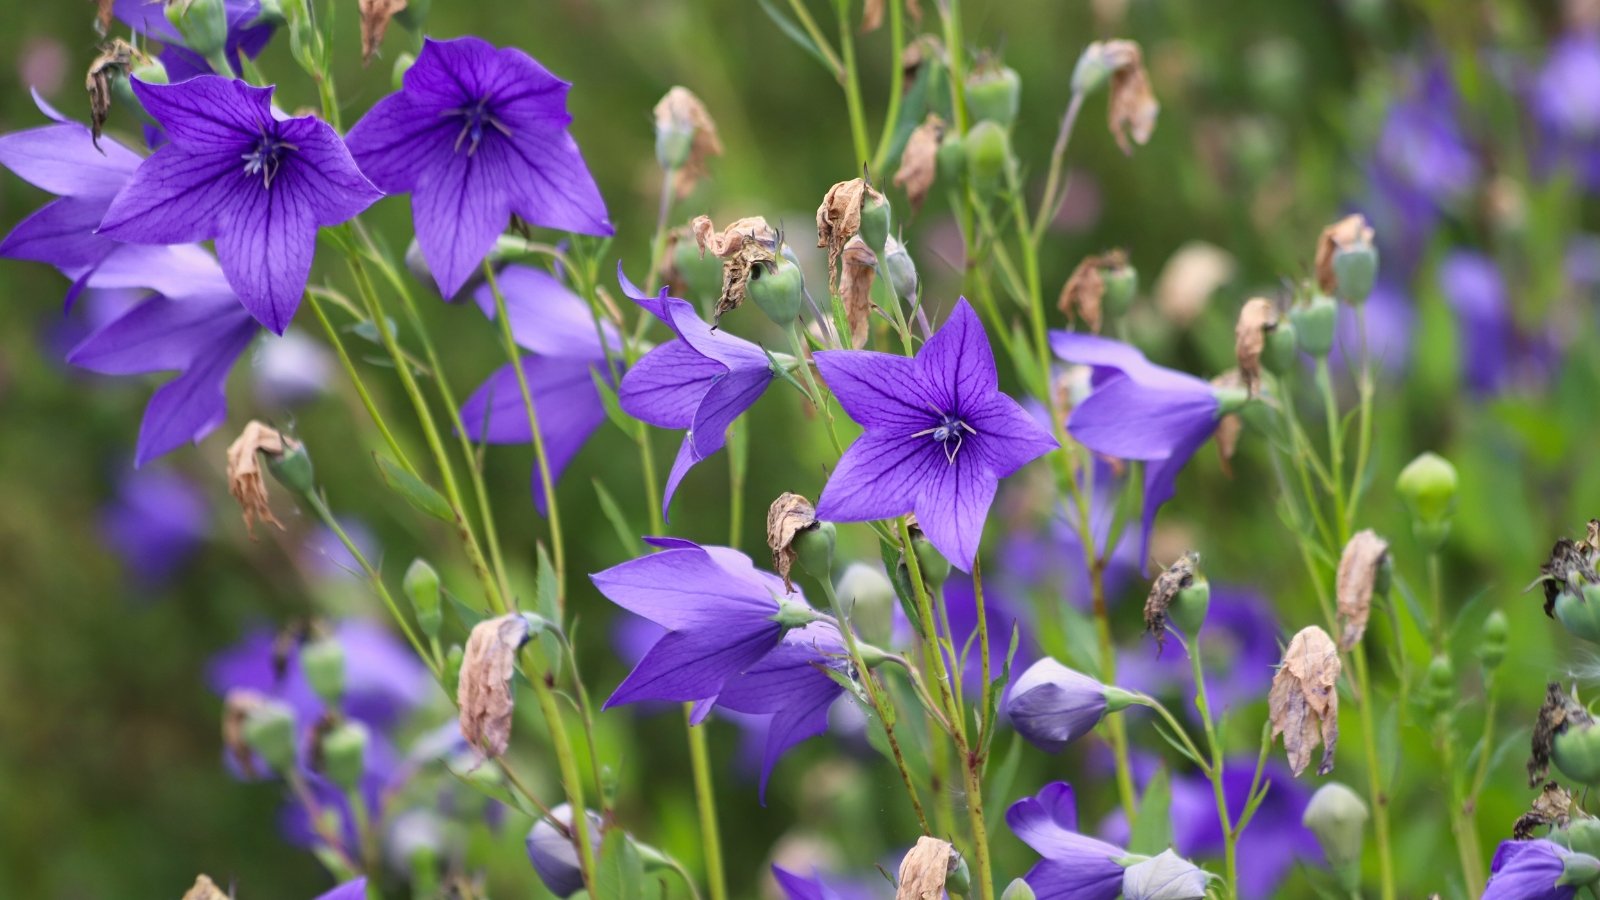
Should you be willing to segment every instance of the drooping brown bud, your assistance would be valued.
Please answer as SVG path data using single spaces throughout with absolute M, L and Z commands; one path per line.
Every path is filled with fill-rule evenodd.
M 1536 786 L 1547 777 L 1556 737 L 1572 726 L 1588 726 L 1593 724 L 1594 720 L 1587 710 L 1555 681 L 1547 684 L 1547 692 L 1532 733 L 1530 757 L 1526 766 L 1529 777 L 1529 787 Z
M 230 900 L 230 895 L 225 893 L 205 874 L 200 874 L 193 885 L 183 896 L 182 900 Z
M 951 843 L 924 834 L 905 855 L 898 870 L 896 900 L 939 900 L 946 895 L 946 883 L 952 870 L 959 864 L 959 857 Z
M 1158 657 L 1164 646 L 1168 620 L 1168 612 L 1179 592 L 1193 584 L 1200 556 L 1191 550 L 1181 556 L 1154 579 L 1144 607 L 1144 617 L 1146 632 L 1155 636 L 1158 644 Z
M 1335 643 L 1319 626 L 1308 626 L 1294 636 L 1274 677 L 1268 697 L 1272 739 L 1282 735 L 1287 758 L 1294 775 L 1299 776 L 1310 764 L 1313 747 L 1321 742 L 1323 751 L 1317 774 L 1326 774 L 1332 771 L 1338 735 L 1338 697 L 1336 685 L 1341 671 L 1341 663 Z
M 1324 228 L 1319 239 L 1314 264 L 1318 286 L 1325 294 L 1333 295 L 1337 292 L 1338 282 L 1334 267 L 1334 257 L 1337 251 L 1371 244 L 1375 233 L 1361 214 L 1352 214 Z
M 808 499 L 796 493 L 784 492 L 770 506 L 767 519 L 767 539 L 776 572 L 784 581 L 786 588 L 792 591 L 793 587 L 790 574 L 799 555 L 792 545 L 797 535 L 804 531 L 818 527 L 814 507 Z
M 1235 328 L 1235 343 L 1236 358 L 1246 391 L 1253 397 L 1258 393 L 1261 374 L 1261 357 L 1264 350 L 1268 333 L 1276 329 L 1279 319 L 1278 312 L 1273 302 L 1264 298 L 1253 298 L 1245 303 L 1241 309 Z
M 85 86 L 90 99 L 91 113 L 91 128 L 94 145 L 98 150 L 98 141 L 112 105 L 113 79 L 125 76 L 141 56 L 138 50 L 126 41 L 116 38 L 102 45 L 99 53 L 92 62 L 87 72 Z
M 701 100 L 687 88 L 675 85 L 656 105 L 653 111 L 659 143 L 663 134 L 688 135 L 687 152 L 681 163 L 671 167 L 673 172 L 673 189 L 679 199 L 685 198 L 705 175 L 709 157 L 722 155 L 724 151 L 715 123 Z
M 262 453 L 276 458 L 300 446 L 299 442 L 260 422 L 252 420 L 227 449 L 227 477 L 230 493 L 240 506 L 247 529 L 253 540 L 253 525 L 258 522 L 270 523 L 282 530 L 284 526 L 274 515 L 269 505 L 261 458 Z
M 1231 463 L 1244 427 L 1243 419 L 1238 412 L 1230 412 L 1220 417 L 1214 436 L 1214 442 L 1217 448 L 1220 466 L 1225 476 L 1231 478 L 1233 474 Z M 1226 390 L 1244 390 L 1244 379 L 1238 368 L 1231 368 L 1212 378 L 1210 382 L 1214 388 Z
M 1131 155 L 1134 143 L 1141 146 L 1147 143 L 1153 133 L 1160 107 L 1152 91 L 1139 44 L 1130 40 L 1097 41 L 1087 52 L 1093 52 L 1097 46 L 1104 65 L 1111 71 L 1108 107 L 1108 127 L 1123 153 Z
M 1388 552 L 1388 544 L 1369 528 L 1353 536 L 1344 548 L 1337 570 L 1336 583 L 1337 611 L 1342 630 L 1340 641 L 1340 650 L 1349 651 L 1361 640 L 1369 619 L 1373 592 Z
M 251 689 L 232 689 L 224 696 L 222 722 L 222 737 L 224 749 L 247 778 L 253 778 L 257 773 L 256 758 L 245 736 L 245 725 L 250 715 L 266 701 L 265 695 Z
M 850 343 L 853 348 L 860 349 L 866 346 L 870 336 L 871 314 L 873 306 L 870 295 L 877 269 L 877 257 L 862 238 L 857 236 L 850 239 L 842 251 L 842 270 L 839 276 L 839 294 L 844 305 L 850 330 Z
M 1098 334 L 1102 325 L 1102 304 L 1106 291 L 1105 272 L 1121 269 L 1127 266 L 1127 256 L 1121 249 L 1113 249 L 1104 253 L 1087 256 L 1077 265 L 1064 285 L 1058 299 L 1058 309 L 1072 321 L 1080 319 L 1086 324 L 1091 332 Z
M 1533 837 L 1536 829 L 1547 826 L 1557 828 L 1565 827 L 1571 820 L 1573 796 L 1556 781 L 1549 781 L 1544 786 L 1540 794 L 1535 798 L 1528 811 L 1521 815 L 1513 824 L 1512 835 L 1513 840 L 1526 840 Z
M 1600 520 L 1593 519 L 1588 523 L 1586 537 L 1575 541 L 1566 537 L 1558 538 L 1547 560 L 1540 568 L 1541 576 L 1534 584 L 1542 584 L 1545 596 L 1544 610 L 1548 618 L 1555 618 L 1556 601 L 1564 591 L 1581 589 L 1584 584 L 1600 581 L 1597 565 L 1600 561 Z
M 407 8 L 407 0 L 359 0 L 359 11 L 364 63 L 369 63 L 376 54 L 384 38 L 391 19 Z
M 945 133 L 947 123 L 935 113 L 929 113 L 926 119 L 912 131 L 904 148 L 898 169 L 893 177 L 893 184 L 905 190 L 913 211 L 919 210 L 935 180 L 937 169 L 937 155 Z
M 863 203 L 867 201 L 884 202 L 883 195 L 861 178 L 834 184 L 827 193 L 817 212 L 818 247 L 828 251 L 830 285 L 838 282 L 840 257 L 850 240 L 858 235 L 861 225 Z
M 752 274 L 758 266 L 771 271 L 775 268 L 779 236 L 763 217 L 746 217 L 735 221 L 717 233 L 710 217 L 702 215 L 695 218 L 691 226 L 703 257 L 707 250 L 723 261 L 723 286 L 713 317 L 714 324 L 726 313 L 739 307 L 745 299 Z
M 486 757 L 497 758 L 506 752 L 511 734 L 514 706 L 510 683 L 515 667 L 517 653 L 530 636 L 528 620 L 520 614 L 512 613 L 479 622 L 470 633 L 463 656 L 458 685 L 459 726 L 463 737 Z

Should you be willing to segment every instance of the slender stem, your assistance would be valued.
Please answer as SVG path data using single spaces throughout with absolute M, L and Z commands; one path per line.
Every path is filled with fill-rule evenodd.
M 1365 304 L 1359 304 L 1355 306 L 1361 351 L 1362 367 L 1359 378 L 1358 433 L 1355 467 L 1352 476 L 1352 485 L 1344 515 L 1347 521 L 1353 523 L 1365 485 L 1364 476 L 1370 451 L 1372 434 L 1372 411 L 1375 383 L 1369 357 Z
M 1484 878 L 1475 825 L 1466 812 L 1466 799 L 1462 793 L 1456 767 L 1456 757 L 1450 713 L 1446 712 L 1435 717 L 1435 743 L 1441 755 L 1442 775 L 1449 795 L 1451 828 L 1456 843 L 1465 887 L 1469 897 L 1477 897 L 1483 892 Z
M 1066 195 L 1060 184 L 1067 147 L 1077 119 L 1085 100 L 1083 92 L 1074 92 L 1065 111 L 1051 155 L 1045 189 L 1029 238 L 1035 246 L 1039 245 L 1050 222 L 1058 213 Z
M 1336 552 L 1349 540 L 1350 524 L 1343 515 L 1343 440 L 1339 423 L 1337 400 L 1333 389 L 1331 376 L 1326 356 L 1317 359 L 1316 377 L 1322 396 L 1328 433 L 1329 467 L 1332 476 L 1331 491 L 1338 533 L 1338 547 L 1331 548 Z
M 549 731 L 551 746 L 557 757 L 558 769 L 565 794 L 572 810 L 572 837 L 579 854 L 579 860 L 584 882 L 591 896 L 595 896 L 595 851 L 588 834 L 589 826 L 582 781 L 563 719 L 547 674 L 530 664 L 532 656 L 530 649 L 538 642 L 529 642 L 523 653 L 524 667 Z
M 739 430 L 737 423 L 730 423 L 727 434 L 727 442 L 729 469 L 729 545 L 736 547 L 740 545 L 743 528 L 745 475 L 748 459 L 748 430 Z
M 967 130 L 967 111 L 964 93 L 965 55 L 961 17 L 961 0 L 948 0 L 941 5 L 950 73 L 952 101 L 955 134 L 964 135 Z
M 844 67 L 844 89 L 857 165 L 866 165 L 872 158 L 861 94 L 859 74 L 855 51 L 853 29 L 848 16 L 850 5 L 845 3 L 837 3 L 840 37 L 840 46 Z M 898 72 L 892 76 L 898 78 Z
M 1389 801 L 1383 788 L 1378 763 L 1375 726 L 1373 715 L 1364 643 L 1358 642 L 1350 654 L 1356 673 L 1359 694 L 1358 703 L 1362 727 L 1363 743 L 1367 764 L 1369 794 L 1372 808 L 1379 859 L 1381 897 L 1385 900 L 1395 900 L 1394 869 L 1390 844 Z
M 1213 768 L 1189 736 L 1186 729 L 1164 705 L 1154 698 L 1140 693 L 1135 701 L 1156 712 L 1179 740 L 1204 774 L 1209 780 Z M 1114 721 L 1119 717 L 1110 717 L 1107 721 Z
M 883 127 L 878 147 L 872 161 L 872 170 L 880 173 L 885 170 L 897 130 L 902 100 L 904 80 L 902 76 L 904 35 L 904 0 L 889 0 L 890 34 L 891 55 L 890 60 L 890 93 Z
M 1434 653 L 1439 654 L 1445 652 L 1446 631 L 1444 618 L 1441 564 L 1440 556 L 1437 549 L 1430 549 L 1427 558 L 1427 569 L 1430 597 L 1432 625 L 1432 640 Z
M 331 827 L 324 819 L 321 806 L 298 768 L 291 768 L 283 773 L 292 792 L 303 809 L 312 829 L 335 856 L 352 873 L 364 873 L 362 865 L 353 858 L 344 846 L 343 838 L 337 829 Z
M 1093 609 L 1103 682 L 1109 684 L 1115 683 L 1116 675 L 1115 649 L 1112 640 L 1109 623 L 1109 614 L 1105 597 L 1103 564 L 1097 557 L 1090 565 L 1091 590 Z M 1126 725 L 1121 717 L 1115 715 L 1107 720 L 1107 733 L 1114 757 L 1119 798 L 1128 819 L 1131 823 L 1137 815 L 1137 796 L 1133 778 Z
M 801 0 L 789 0 L 790 9 L 820 54 L 824 57 L 825 63 L 831 70 L 836 80 L 844 82 L 844 66 L 827 41 L 816 22 Z
M 991 684 L 992 664 L 982 579 L 981 561 L 975 556 L 972 574 L 974 589 L 977 642 L 979 646 L 982 682 L 980 695 L 981 705 L 979 710 L 980 722 L 987 722 L 991 705 L 993 688 Z M 979 747 L 987 746 L 988 731 L 981 729 L 977 741 Z
M 692 725 L 694 703 L 685 703 L 683 707 L 689 742 L 694 783 L 709 893 L 712 900 L 726 900 L 727 894 L 709 756 L 704 732 Z
M 1481 743 L 1482 749 L 1468 796 L 1468 803 L 1474 813 L 1478 796 L 1486 783 L 1493 754 L 1493 741 L 1495 726 L 1497 698 L 1496 679 L 1493 671 L 1487 671 L 1484 676 L 1485 712 L 1483 735 Z
M 417 474 L 416 469 L 400 446 L 384 419 L 347 350 L 337 330 L 327 315 L 315 292 L 307 292 L 312 308 L 334 348 L 342 366 L 356 391 L 370 419 L 381 435 L 399 465 L 412 474 Z
M 1196 688 L 1195 706 L 1200 714 L 1211 755 L 1210 774 L 1218 815 L 1225 841 L 1225 868 L 1228 887 L 1233 896 L 1238 894 L 1238 881 L 1236 851 L 1237 837 L 1228 808 L 1223 776 L 1223 753 L 1210 709 L 1201 652 L 1201 637 L 1197 634 L 1191 638 L 1189 649 L 1192 673 Z

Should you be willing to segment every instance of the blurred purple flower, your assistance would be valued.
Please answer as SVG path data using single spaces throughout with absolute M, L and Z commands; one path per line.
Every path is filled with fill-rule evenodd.
M 164 14 L 165 0 L 115 0 L 113 7 L 114 14 L 137 33 L 162 43 L 165 47 L 161 57 L 170 81 L 179 82 L 198 75 L 214 73 L 210 64 L 203 56 L 184 47 L 182 37 Z M 253 58 L 259 55 L 271 38 L 275 27 L 270 22 L 262 20 L 261 0 L 222 0 L 229 26 L 224 53 L 235 71 L 240 70 L 239 58 L 241 54 Z M 230 72 L 215 73 L 227 76 Z
M 817 517 L 835 521 L 865 521 L 891 518 L 913 512 L 931 544 L 957 568 L 970 572 L 977 555 L 987 515 L 1000 481 L 1058 445 L 1013 398 L 999 391 L 993 353 L 979 319 L 965 299 L 960 299 L 948 320 L 911 358 L 876 352 L 842 350 L 817 352 L 814 358 L 819 371 L 846 412 L 866 430 L 844 453 L 817 502 Z
M 341 884 L 319 896 L 316 900 L 362 900 L 366 897 L 367 879 L 363 877 Z
M 335 813 L 338 826 L 335 833 L 347 855 L 359 858 L 361 843 L 360 821 L 378 822 L 383 820 L 385 806 L 400 785 L 397 752 L 383 734 L 370 734 L 357 796 L 364 809 L 364 816 L 357 816 L 353 806 L 351 793 L 326 778 L 310 766 L 308 741 L 303 740 L 299 768 L 318 814 Z M 285 838 L 294 846 L 311 849 L 327 843 L 313 823 L 312 813 L 298 797 L 284 803 L 280 811 L 279 822 Z
M 687 429 L 664 489 L 663 514 L 667 513 L 676 490 L 690 469 L 725 446 L 727 429 L 760 398 L 775 377 L 770 358 L 762 348 L 704 323 L 687 301 L 671 297 L 664 286 L 657 296 L 650 296 L 626 278 L 619 263 L 618 278 L 625 295 L 673 329 L 676 339 L 651 349 L 622 378 L 618 399 L 623 409 L 639 420 L 664 428 Z
M 1459 349 L 1465 379 L 1470 387 L 1479 394 L 1492 393 L 1503 387 L 1510 372 L 1510 342 L 1515 338 L 1515 326 L 1507 300 L 1506 286 L 1494 261 L 1483 254 L 1459 250 L 1451 253 L 1440 265 L 1438 276 L 1441 293 L 1455 314 L 1459 333 Z
M 1015 835 L 1043 857 L 1023 878 L 1041 900 L 1114 900 L 1121 894 L 1124 870 L 1117 860 L 1128 855 L 1124 849 L 1078 833 L 1073 788 L 1065 782 L 1054 782 L 1041 789 L 1035 797 L 1024 798 L 1013 803 L 1006 813 L 1007 824 Z
M 555 77 L 529 55 L 515 48 L 497 48 L 477 37 L 441 41 L 427 39 L 415 63 L 406 72 L 401 90 L 378 102 L 349 132 L 349 145 L 364 172 L 387 193 L 410 193 L 417 240 L 444 297 L 453 297 L 482 261 L 514 213 L 530 224 L 586 234 L 610 235 L 613 230 L 597 186 L 567 128 L 571 120 L 565 105 L 570 84 Z
M 284 409 L 306 405 L 327 391 L 333 372 L 333 365 L 325 345 L 312 339 L 297 329 L 289 329 L 280 339 L 264 342 L 258 347 L 253 360 L 253 370 L 255 394 L 260 403 L 266 406 Z
M 863 884 L 825 876 L 815 869 L 810 876 L 803 876 L 775 864 L 772 871 L 785 900 L 880 900 L 887 895 L 887 890 L 875 891 Z
M 1210 385 L 1199 378 L 1152 364 L 1134 347 L 1108 338 L 1058 330 L 1050 335 L 1054 352 L 1063 360 L 1093 367 L 1093 392 L 1073 409 L 1066 426 L 1075 439 L 1097 453 L 1121 459 L 1145 461 L 1142 526 L 1137 559 L 1148 560 L 1150 534 L 1159 508 L 1174 495 L 1176 478 L 1188 459 L 1213 435 L 1221 414 L 1220 404 Z
M 149 586 L 165 581 L 190 559 L 209 532 L 210 517 L 204 495 L 197 485 L 176 472 L 161 468 L 125 471 L 119 479 L 117 496 L 101 515 L 101 529 L 106 541 L 140 583 Z
M 1573 852 L 1549 840 L 1538 839 L 1520 841 L 1504 840 L 1497 849 L 1491 863 L 1491 874 L 1481 900 L 1572 900 L 1577 894 L 1579 885 L 1559 883 L 1564 872 L 1567 859 Z
M 207 75 L 169 86 L 133 81 L 133 90 L 149 114 L 161 124 L 170 142 L 143 162 L 108 210 L 99 231 L 111 238 L 135 243 L 172 244 L 214 239 L 218 258 L 232 288 L 257 321 L 281 335 L 297 309 L 311 270 L 318 228 L 350 220 L 382 195 L 358 170 L 343 142 L 331 127 L 313 116 L 277 119 L 271 107 L 272 88 L 257 88 L 237 80 Z
M 296 558 L 302 569 L 315 579 L 333 582 L 345 582 L 364 579 L 364 573 L 357 559 L 333 530 L 324 524 L 319 524 L 304 538 Z M 380 555 L 381 548 L 377 538 L 366 524 L 354 518 L 340 517 L 339 524 L 364 557 L 372 561 Z
M 606 353 L 588 305 L 549 273 L 525 266 L 511 266 L 497 277 L 516 344 L 532 352 L 520 361 L 533 400 L 553 485 L 594 431 L 605 421 L 605 410 L 594 379 L 598 375 L 611 383 Z M 461 406 L 461 423 L 476 441 L 499 444 L 530 444 L 532 432 L 515 369 L 508 363 L 492 374 Z M 486 316 L 494 320 L 497 308 L 492 289 L 486 284 L 476 289 L 474 297 Z M 534 503 L 542 515 L 548 507 L 537 467 L 531 479 Z M 610 322 L 603 322 L 607 343 L 615 352 L 619 340 Z
M 1202 632 L 1203 649 L 1208 695 L 1214 714 L 1231 707 L 1264 700 L 1280 656 L 1278 624 L 1270 604 L 1257 593 L 1212 582 L 1209 609 Z M 1195 692 L 1190 663 L 1181 646 L 1159 649 L 1154 641 L 1143 640 L 1133 647 L 1124 647 L 1117 655 L 1117 682 L 1122 686 L 1159 696 L 1180 688 L 1187 701 L 1183 709 L 1192 711 Z
M 1451 208 L 1472 194 L 1481 175 L 1481 167 L 1456 118 L 1458 101 L 1447 67 L 1433 64 L 1425 69 L 1408 93 L 1390 108 L 1382 126 L 1376 149 L 1377 164 L 1384 173 L 1394 179 L 1394 186 L 1403 191 L 1412 191 L 1438 208 Z
M 1536 115 L 1549 144 L 1545 154 L 1551 159 L 1561 159 L 1572 165 L 1583 184 L 1590 189 L 1600 188 L 1600 32 L 1582 31 L 1567 34 L 1554 43 L 1533 83 L 1531 101 Z
M 1365 350 L 1377 373 L 1396 377 L 1404 373 L 1409 365 L 1413 350 L 1411 343 L 1414 335 L 1416 314 L 1410 294 L 1395 281 L 1380 278 L 1363 307 L 1366 325 Z M 1340 304 L 1334 346 L 1329 356 L 1329 362 L 1333 371 L 1341 371 L 1358 363 L 1363 345 L 1359 318 L 1355 309 L 1347 304 Z

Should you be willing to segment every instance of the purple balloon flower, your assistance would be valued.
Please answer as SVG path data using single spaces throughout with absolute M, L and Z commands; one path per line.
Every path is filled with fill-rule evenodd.
M 379 102 L 350 130 L 349 145 L 364 172 L 387 193 L 410 193 L 418 243 L 444 297 L 454 296 L 483 260 L 514 214 L 534 225 L 593 235 L 612 234 L 604 202 L 567 127 L 566 97 L 570 87 L 521 50 L 497 47 L 472 36 L 445 41 L 427 40 L 414 65 L 405 74 L 402 89 Z
M 1497 849 L 1491 863 L 1491 875 L 1481 900 L 1573 900 L 1580 885 L 1560 883 L 1570 856 L 1581 856 L 1549 840 L 1538 839 L 1519 841 L 1513 840 L 1503 841 Z M 1600 867 L 1600 861 L 1589 859 L 1595 866 Z
M 113 14 L 137 33 L 160 42 L 165 46 L 160 56 L 171 82 L 178 82 L 201 74 L 214 74 L 209 61 L 184 46 L 182 36 L 165 16 L 165 0 L 114 0 Z M 253 58 L 259 55 L 271 38 L 274 28 L 270 21 L 262 20 L 261 0 L 222 0 L 228 27 L 224 53 L 236 72 L 239 68 L 240 54 Z
M 217 76 L 200 76 L 175 85 L 155 85 L 133 80 L 133 89 L 148 113 L 162 125 L 170 142 L 143 162 L 107 212 L 99 231 L 114 239 L 135 243 L 170 244 L 215 239 L 217 255 L 230 285 L 256 320 L 281 335 L 297 308 L 309 277 L 319 227 L 347 222 L 382 195 L 360 172 L 335 130 L 314 116 L 278 119 L 271 108 L 272 90 Z
M 684 539 L 647 539 L 662 550 L 618 565 L 591 576 L 599 591 L 613 602 L 668 629 L 607 700 L 603 708 L 644 700 L 687 702 L 714 699 L 729 680 L 747 672 L 779 645 L 787 629 L 779 622 L 780 602 L 804 604 L 798 595 L 786 595 L 781 578 L 758 570 L 746 555 L 726 547 L 702 547 Z M 709 712 L 711 704 L 702 704 L 699 718 Z
M 1507 300 L 1506 286 L 1496 264 L 1488 256 L 1468 251 L 1454 251 L 1440 264 L 1438 276 L 1441 292 L 1456 315 L 1459 334 L 1459 346 L 1464 375 L 1469 387 L 1481 394 L 1492 393 L 1502 387 L 1510 369 L 1510 342 L 1514 337 L 1514 325 Z
M 1023 878 L 1040 900 L 1115 900 L 1122 891 L 1124 869 L 1118 860 L 1128 855 L 1122 848 L 1078 833 L 1073 788 L 1065 782 L 1054 782 L 1041 789 L 1036 796 L 1018 800 L 1006 812 L 1006 822 L 1015 835 L 1043 857 Z
M 625 295 L 669 326 L 677 338 L 648 351 L 623 377 L 618 402 L 631 416 L 658 427 L 688 429 L 666 482 L 662 508 L 665 516 L 677 488 L 692 467 L 724 447 L 728 428 L 760 398 L 775 377 L 770 358 L 759 346 L 702 322 L 690 303 L 670 296 L 664 286 L 657 296 L 649 296 L 624 276 L 619 264 L 618 278 Z
M 532 353 L 520 362 L 532 396 L 553 484 L 606 416 L 594 378 L 596 373 L 610 381 L 606 352 L 587 304 L 549 273 L 525 266 L 509 266 L 498 278 L 515 342 Z M 524 444 L 532 441 L 532 431 L 515 369 L 508 363 L 492 374 L 461 406 L 461 424 L 476 441 L 498 444 Z M 486 316 L 493 320 L 497 311 L 492 289 L 484 284 L 473 295 Z M 533 501 L 542 515 L 548 506 L 537 468 L 532 477 Z M 614 351 L 618 346 L 615 331 L 608 321 L 603 324 L 607 342 Z
M 859 883 L 848 883 L 829 878 L 825 880 L 821 872 L 814 870 L 810 876 L 804 876 L 774 864 L 771 869 L 785 900 L 871 900 L 885 896 L 886 891 L 875 891 Z
M 101 527 L 105 539 L 140 583 L 149 586 L 165 581 L 190 559 L 208 534 L 210 519 L 204 495 L 194 483 L 175 472 L 160 468 L 124 472 L 119 480 L 117 497 L 102 514 Z
M 1600 187 L 1600 86 L 1600 32 L 1580 31 L 1563 36 L 1552 47 L 1532 86 L 1531 102 L 1542 129 L 1550 144 L 1543 156 L 1569 161 L 1583 184 L 1591 189 Z
M 1075 439 L 1091 450 L 1115 458 L 1145 461 L 1142 524 L 1138 560 L 1148 560 L 1150 535 L 1158 509 L 1175 494 L 1175 481 L 1184 464 L 1215 432 L 1222 408 L 1211 386 L 1199 378 L 1152 364 L 1136 348 L 1111 339 L 1087 334 L 1058 331 L 1051 334 L 1053 351 L 1064 360 L 1093 367 L 1092 394 L 1073 409 L 1066 427 Z
M 1011 684 L 1004 698 L 1004 713 L 1018 733 L 1036 746 L 1048 752 L 1059 753 L 1073 741 L 1092 730 L 1108 712 L 1107 687 L 1095 679 L 1071 669 L 1048 657 L 1036 662 Z
M 316 900 L 362 900 L 366 897 L 367 879 L 363 877 L 341 884 L 319 896 Z
M 929 541 L 956 567 L 970 572 L 977 554 L 986 518 L 1000 481 L 1058 444 L 1014 399 L 999 391 L 993 354 L 980 321 L 965 299 L 961 299 L 944 325 L 911 358 L 876 352 L 843 350 L 819 352 L 814 356 L 818 369 L 846 412 L 866 430 L 846 451 L 817 501 L 818 518 L 836 521 L 865 521 L 891 518 L 913 512 Z

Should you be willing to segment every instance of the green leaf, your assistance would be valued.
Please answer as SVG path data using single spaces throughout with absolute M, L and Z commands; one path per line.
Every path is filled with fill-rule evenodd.
M 635 421 L 622 410 L 617 394 L 607 379 L 598 369 L 590 368 L 591 378 L 601 399 L 607 418 L 620 430 L 627 434 L 633 434 L 636 426 Z
M 608 900 L 644 900 L 645 877 L 643 863 L 638 851 L 621 828 L 613 827 L 607 831 L 601 845 L 595 884 L 597 895 Z
M 1152 723 L 1155 731 L 1164 741 L 1183 757 L 1202 769 L 1206 765 L 1199 759 L 1194 756 L 1170 730 L 1164 723 L 1158 721 Z
M 898 547 L 886 540 L 880 539 L 880 547 L 881 557 L 903 611 L 916 634 L 923 633 L 921 618 L 915 596 L 915 590 L 909 579 L 909 575 L 900 565 L 901 554 Z
M 987 785 L 984 789 L 986 798 L 998 798 L 1001 809 L 1011 801 L 1010 793 L 1020 765 L 1024 741 L 1020 736 L 1013 733 L 1011 740 L 1004 757 L 998 766 L 992 767 Z
M 594 479 L 592 483 L 596 493 L 602 512 L 611 525 L 626 555 L 632 556 L 642 552 L 642 546 L 621 508 L 599 479 Z M 648 498 L 648 502 L 654 502 L 654 498 Z
M 758 0 L 762 9 L 784 35 L 810 54 L 832 74 L 836 74 L 833 66 L 811 38 L 803 29 L 774 7 L 769 0 Z
M 1158 769 L 1147 785 L 1141 799 L 1137 816 L 1131 829 L 1128 848 L 1131 852 L 1156 856 L 1171 845 L 1171 826 L 1170 817 L 1171 795 L 1168 770 L 1164 766 Z
M 392 490 L 399 494 L 418 510 L 445 522 L 453 522 L 455 517 L 450 505 L 439 492 L 386 456 L 374 451 L 373 455 L 385 484 Z
M 1399 702 L 1391 702 L 1384 713 L 1377 737 L 1380 782 L 1386 790 L 1392 787 L 1399 767 L 1401 730 L 1399 720 Z

